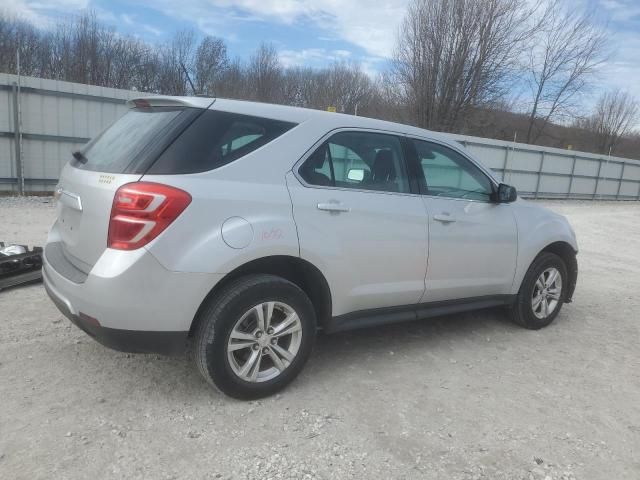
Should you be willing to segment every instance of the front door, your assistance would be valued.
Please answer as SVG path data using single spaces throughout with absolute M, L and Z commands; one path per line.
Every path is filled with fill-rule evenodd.
M 429 253 L 425 293 L 421 302 L 427 303 L 431 302 L 501 295 L 510 293 L 515 270 L 517 253 L 517 227 L 510 204 L 493 203 L 491 199 L 494 187 L 491 180 L 478 166 L 458 152 L 441 144 L 417 140 L 413 140 L 421 171 L 424 175 L 426 190 L 423 200 L 428 211 L 429 221 Z

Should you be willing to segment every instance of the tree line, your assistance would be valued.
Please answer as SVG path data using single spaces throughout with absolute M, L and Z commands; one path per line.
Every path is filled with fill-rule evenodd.
M 44 29 L 0 11 L 0 72 L 17 73 L 17 52 L 20 51 L 20 73 L 24 75 L 170 95 L 205 95 L 277 103 L 319 109 L 335 107 L 338 111 L 413 124 L 419 127 L 559 147 L 639 157 L 640 137 L 633 129 L 638 119 L 638 101 L 624 90 L 602 91 L 592 111 L 582 111 L 584 95 L 595 93 L 599 70 L 608 59 L 612 46 L 594 10 L 568 10 L 561 0 L 412 0 L 397 36 L 394 54 L 388 66 L 375 78 L 366 74 L 358 63 L 337 60 L 324 68 L 284 67 L 273 44 L 261 43 L 248 59 L 230 58 L 225 40 L 210 36 L 200 37 L 190 30 L 176 32 L 170 40 L 156 45 L 121 33 L 99 21 L 94 13 L 89 11 Z

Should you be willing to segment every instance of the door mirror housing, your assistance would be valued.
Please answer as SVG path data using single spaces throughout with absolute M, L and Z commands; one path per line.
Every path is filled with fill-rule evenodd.
M 502 183 L 501 183 L 496 190 L 493 195 L 493 201 L 497 203 L 510 203 L 514 202 L 517 198 L 517 191 L 515 187 Z

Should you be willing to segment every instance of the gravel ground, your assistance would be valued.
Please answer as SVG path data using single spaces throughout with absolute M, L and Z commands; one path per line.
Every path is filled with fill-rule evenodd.
M 579 283 L 574 303 L 565 307 L 553 325 L 535 333 L 511 325 L 500 311 L 486 311 L 319 338 L 314 355 L 298 380 L 280 395 L 256 402 L 238 402 L 211 390 L 185 359 L 123 354 L 105 349 L 61 317 L 39 284 L 0 292 L 0 478 L 5 479 L 265 478 L 302 479 L 394 478 L 449 479 L 640 479 L 640 299 L 640 205 L 636 203 L 549 202 L 548 206 L 570 217 L 581 245 Z M 41 245 L 55 214 L 54 206 L 40 198 L 20 200 L 0 198 L 0 240 Z

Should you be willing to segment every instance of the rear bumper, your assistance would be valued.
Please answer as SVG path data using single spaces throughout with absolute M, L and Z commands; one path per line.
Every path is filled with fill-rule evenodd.
M 104 327 L 96 320 L 81 314 L 74 314 L 71 309 L 69 301 L 63 298 L 59 293 L 55 291 L 46 273 L 43 272 L 45 290 L 50 298 L 62 314 L 66 316 L 70 321 L 90 336 L 103 345 L 114 350 L 133 353 L 156 353 L 164 355 L 176 355 L 186 351 L 188 332 L 150 331 L 143 331 L 116 329 Z
M 50 283 L 46 279 L 46 274 L 43 274 L 45 290 L 50 298 L 59 310 L 74 324 L 101 344 L 109 348 L 120 351 L 134 353 L 156 353 L 166 355 L 175 355 L 184 352 L 186 348 L 188 332 L 161 332 L 114 329 L 101 326 L 98 322 L 86 317 L 74 314 L 70 309 L 67 302 L 54 292 Z
M 147 250 L 124 252 L 107 249 L 82 283 L 75 283 L 57 269 L 52 267 L 45 250 L 43 261 L 43 282 L 49 296 L 60 311 L 76 325 L 103 345 L 121 351 L 140 353 L 177 354 L 185 350 L 188 333 L 199 306 L 210 290 L 223 275 L 171 272 L 162 267 Z

